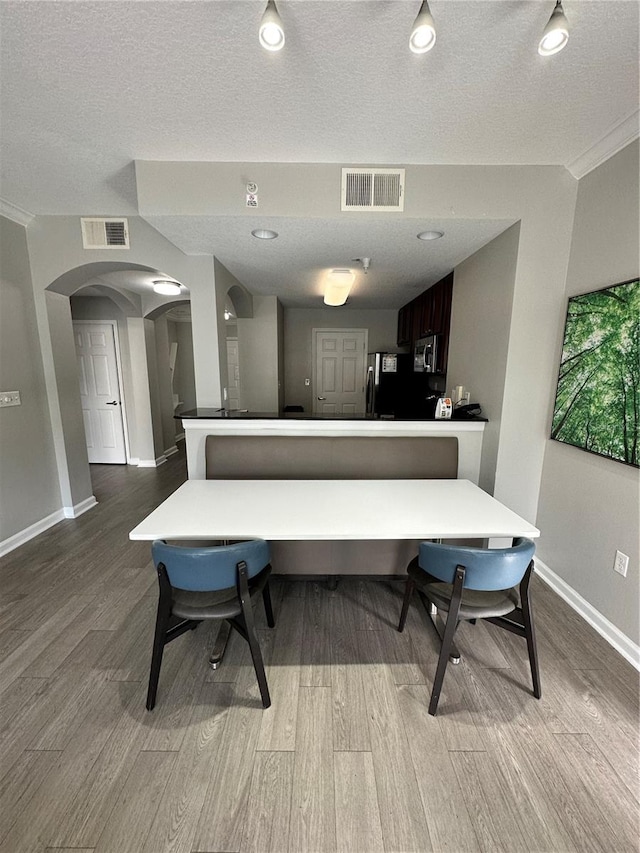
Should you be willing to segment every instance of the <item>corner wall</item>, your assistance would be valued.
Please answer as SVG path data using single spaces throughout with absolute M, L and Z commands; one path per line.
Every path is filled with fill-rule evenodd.
M 640 471 L 618 462 L 601 458 L 565 444 L 547 440 L 542 477 L 537 523 L 542 533 L 537 554 L 563 584 L 567 585 L 636 645 L 640 644 L 640 530 Z M 638 191 L 639 181 L 639 147 L 636 141 L 582 179 L 579 185 L 565 297 L 572 296 L 638 277 L 640 219 Z M 627 579 L 612 571 L 616 548 L 630 556 Z M 557 321 L 556 365 L 560 360 L 565 312 Z M 548 390 L 552 401 L 556 386 Z
M 520 227 L 517 223 L 455 268 L 447 380 L 448 389 L 463 384 L 471 393 L 471 402 L 478 402 L 482 408 L 482 416 L 488 418 L 484 433 L 479 485 L 492 495 L 494 490 L 503 406 L 505 378 L 507 365 Z
M 21 394 L 21 406 L 0 409 L 0 554 L 4 543 L 25 529 L 60 511 L 61 502 L 42 360 L 40 353 L 25 227 L 0 216 L 0 387 L 4 390 L 18 390 Z

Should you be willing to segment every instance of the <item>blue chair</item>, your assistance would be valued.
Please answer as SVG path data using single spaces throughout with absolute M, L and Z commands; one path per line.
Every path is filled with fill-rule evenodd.
M 164 646 L 188 630 L 194 629 L 201 620 L 225 620 L 242 635 L 249 645 L 264 708 L 269 707 L 271 703 L 259 644 L 255 630 L 251 599 L 257 592 L 262 594 L 268 625 L 273 628 L 274 622 L 268 583 L 271 571 L 269 545 L 265 540 L 254 540 L 219 546 L 195 547 L 183 547 L 171 545 L 157 539 L 152 546 L 152 556 L 157 571 L 160 590 L 146 707 L 149 711 L 154 708 Z
M 424 542 L 420 544 L 418 556 L 411 561 L 407 569 L 408 577 L 398 630 L 403 631 L 411 598 L 416 587 L 437 609 L 448 612 L 444 631 L 440 634 L 442 642 L 429 707 L 429 714 L 435 715 L 447 665 L 453 646 L 453 638 L 460 621 L 484 619 L 526 638 L 533 683 L 533 695 L 539 699 L 541 691 L 535 636 L 529 589 L 535 547 L 531 539 L 515 539 L 513 547 L 500 549 L 483 549 Z

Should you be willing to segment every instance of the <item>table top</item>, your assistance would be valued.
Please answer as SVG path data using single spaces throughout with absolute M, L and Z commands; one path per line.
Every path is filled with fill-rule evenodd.
M 539 530 L 468 480 L 452 479 L 448 480 L 188 480 L 130 532 L 132 540 L 176 539 L 242 539 L 261 538 L 269 540 L 353 540 L 392 539 L 539 537 Z

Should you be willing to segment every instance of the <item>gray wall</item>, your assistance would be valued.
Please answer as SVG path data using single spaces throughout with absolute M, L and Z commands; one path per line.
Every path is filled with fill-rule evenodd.
M 237 323 L 240 383 L 240 408 L 256 412 L 277 412 L 279 408 L 279 376 L 278 372 L 279 358 L 279 304 L 276 296 L 259 296 L 253 295 L 253 318 L 238 318 Z
M 169 331 L 169 340 L 178 344 L 174 375 L 173 392 L 177 394 L 181 404 L 180 411 L 186 411 L 196 407 L 192 328 L 190 322 L 174 321 L 169 321 L 168 327 Z M 182 435 L 183 431 L 180 422 L 176 421 L 176 433 Z
M 499 442 L 514 290 L 520 226 L 516 224 L 455 268 L 447 381 L 448 390 L 462 384 L 471 392 L 473 402 L 481 403 L 484 416 L 489 420 L 484 433 L 479 485 L 491 494 L 494 490 L 496 465 Z
M 311 412 L 313 408 L 312 392 L 313 386 L 312 341 L 312 329 L 317 328 L 368 328 L 368 348 L 370 352 L 381 351 L 397 351 L 397 310 L 361 310 L 337 307 L 333 308 L 303 309 L 284 308 L 284 372 L 285 376 L 284 391 L 285 405 L 303 405 L 306 412 Z M 304 383 L 305 378 L 310 379 L 312 384 L 306 387 Z
M 43 365 L 39 346 L 25 228 L 0 216 L 0 389 L 7 391 L 21 391 L 22 406 L 0 409 L 0 543 L 60 509 L 61 501 L 46 393 Z
M 617 462 L 598 457 L 573 447 L 549 440 L 546 445 L 537 523 L 542 532 L 537 555 L 564 581 L 636 644 L 640 643 L 639 605 L 640 597 L 639 571 L 640 477 L 638 470 Z M 580 181 L 565 296 L 571 296 L 637 277 L 638 271 L 640 221 L 638 208 L 639 150 L 637 140 Z M 617 548 L 631 557 L 626 580 L 612 570 Z M 557 326 L 556 364 L 560 360 L 564 314 L 555 318 Z M 556 385 L 548 389 L 552 400 Z

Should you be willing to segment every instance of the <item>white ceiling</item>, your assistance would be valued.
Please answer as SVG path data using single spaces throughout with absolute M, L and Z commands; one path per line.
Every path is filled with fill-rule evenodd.
M 564 7 L 570 26 L 569 47 L 554 57 L 540 58 L 536 45 L 555 2 L 547 0 L 433 0 L 431 7 L 438 34 L 436 48 L 421 57 L 409 53 L 407 40 L 420 0 L 279 0 L 278 6 L 287 35 L 284 51 L 270 55 L 258 46 L 257 31 L 265 0 L 114 0 L 0 2 L 2 33 L 0 94 L 2 167 L 0 197 L 31 214 L 136 215 L 138 211 L 133 160 L 316 162 L 348 164 L 551 164 L 569 166 L 638 110 L 638 0 L 566 0 Z M 312 271 L 366 255 L 372 258 L 363 307 L 399 307 L 409 288 L 435 280 L 510 224 L 505 222 L 416 223 L 406 219 L 365 226 L 356 215 L 352 221 L 282 219 L 269 225 L 280 232 L 272 262 L 258 259 L 246 233 L 246 217 L 164 217 L 154 225 L 185 252 L 214 254 L 254 292 L 278 293 L 287 305 L 317 304 L 309 294 Z M 431 226 L 446 230 L 445 240 L 421 245 L 414 234 Z

